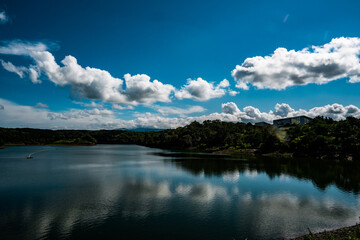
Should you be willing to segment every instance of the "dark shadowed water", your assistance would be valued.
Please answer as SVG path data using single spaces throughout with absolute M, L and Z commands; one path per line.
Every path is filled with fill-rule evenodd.
M 223 156 L 178 153 L 132 145 L 99 145 L 95 146 L 61 147 L 27 146 L 10 147 L 0 150 L 0 239 L 201 239 L 280 239 L 307 233 L 307 228 L 315 231 L 351 225 L 359 221 L 360 211 L 359 182 L 359 168 L 349 163 L 345 165 L 327 163 L 315 164 L 311 161 L 297 160 L 289 164 L 281 160 L 271 159 L 258 159 L 249 161 L 242 159 L 230 159 Z M 27 155 L 36 151 L 32 159 L 26 159 Z

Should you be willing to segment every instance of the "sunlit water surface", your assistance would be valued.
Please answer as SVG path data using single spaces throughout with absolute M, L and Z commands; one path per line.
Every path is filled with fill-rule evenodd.
M 230 159 L 223 156 L 192 154 L 174 154 L 161 150 L 132 145 L 99 145 L 95 146 L 54 147 L 36 146 L 16 146 L 0 150 L 0 239 L 207 239 L 280 239 L 301 235 L 308 232 L 308 228 L 315 231 L 340 227 L 357 223 L 360 215 L 360 198 L 358 194 L 359 185 L 345 185 L 351 180 L 346 180 L 343 188 L 337 184 L 326 184 L 322 186 L 321 180 L 309 177 L 299 177 L 292 173 L 286 165 L 273 166 L 269 163 L 250 163 L 243 159 Z M 32 159 L 25 159 L 29 154 L 35 152 Z M 295 169 L 297 175 L 302 174 L 303 170 Z

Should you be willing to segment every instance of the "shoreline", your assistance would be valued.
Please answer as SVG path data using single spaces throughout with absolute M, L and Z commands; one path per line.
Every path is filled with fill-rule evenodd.
M 146 145 L 138 144 L 133 145 L 137 145 L 152 148 L 157 148 L 165 150 L 173 151 L 194 152 L 204 153 L 218 155 L 227 155 L 233 157 L 246 157 L 250 159 L 257 157 L 266 157 L 287 159 L 304 158 L 314 158 L 322 160 L 328 160 L 337 162 L 342 161 L 352 162 L 354 160 L 351 158 L 345 158 L 347 159 L 339 158 L 327 158 L 323 156 L 294 156 L 294 153 L 288 152 L 281 153 L 277 151 L 268 153 L 259 153 L 257 149 L 234 149 L 230 148 L 226 149 L 207 149 L 185 148 L 165 148 L 157 146 Z M 131 145 L 133 144 L 116 143 L 97 143 L 93 144 L 79 143 L 80 144 L 72 143 L 61 143 L 39 144 L 15 144 L 11 143 L 0 146 L 0 149 L 3 149 L 7 147 L 14 146 L 95 146 L 101 144 L 124 145 Z
M 292 240 L 326 240 L 330 239 L 334 240 L 347 239 L 352 239 L 357 240 L 355 239 L 360 239 L 360 223 L 357 223 L 357 224 L 350 226 L 332 230 L 315 233 L 311 233 L 311 231 L 310 230 L 309 234 L 289 239 Z

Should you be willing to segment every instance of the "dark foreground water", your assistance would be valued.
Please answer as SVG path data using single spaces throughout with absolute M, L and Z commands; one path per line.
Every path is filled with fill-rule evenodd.
M 28 146 L 10 147 L 0 150 L 0 239 L 197 239 L 280 239 L 308 233 L 307 227 L 314 231 L 340 227 L 356 223 L 360 217 L 359 176 L 359 169 L 351 164 L 346 165 L 328 164 L 312 164 L 305 161 L 294 161 L 290 164 L 278 160 L 260 159 L 249 161 L 210 155 L 171 153 L 162 150 L 130 145 L 99 145 L 95 146 L 63 147 Z M 33 159 L 26 159 L 27 154 L 47 149 L 33 155 Z

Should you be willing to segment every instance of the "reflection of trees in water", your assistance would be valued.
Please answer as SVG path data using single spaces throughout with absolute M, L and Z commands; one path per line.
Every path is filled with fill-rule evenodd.
M 271 178 L 286 174 L 287 175 L 301 179 L 311 180 L 317 187 L 323 190 L 330 185 L 335 184 L 339 189 L 357 194 L 360 192 L 360 163 L 344 162 L 339 163 L 309 159 L 286 159 L 264 158 L 256 158 L 251 160 L 224 158 L 224 156 L 215 156 L 196 154 L 169 154 L 176 166 L 186 170 L 195 175 L 203 174 L 206 176 L 221 176 L 226 173 L 233 172 L 245 173 L 245 171 L 256 171 L 259 173 L 265 173 Z

